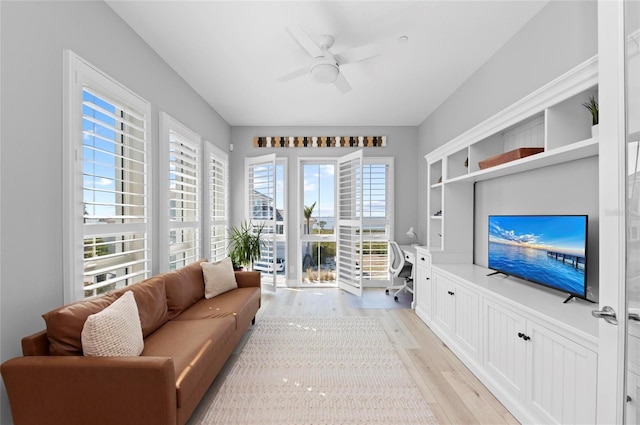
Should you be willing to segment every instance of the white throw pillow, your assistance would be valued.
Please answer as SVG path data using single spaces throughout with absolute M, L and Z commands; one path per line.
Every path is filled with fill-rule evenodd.
M 81 338 L 83 351 L 85 356 L 139 356 L 143 350 L 144 344 L 141 324 L 136 302 L 132 291 L 127 291 L 119 298 L 99 313 L 89 315 L 83 327 Z
M 237 288 L 237 283 L 235 279 L 235 275 L 231 259 L 228 257 L 223 260 L 213 263 L 203 262 L 201 265 L 203 272 L 205 287 L 205 298 L 209 299 L 223 293 Z

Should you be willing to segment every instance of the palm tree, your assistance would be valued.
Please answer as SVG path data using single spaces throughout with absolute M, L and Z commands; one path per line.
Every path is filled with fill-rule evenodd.
M 306 227 L 307 233 L 311 233 L 310 222 L 313 211 L 316 205 L 316 201 L 310 206 L 304 206 L 304 216 L 306 220 Z M 310 254 L 310 242 L 307 242 L 305 255 L 303 259 L 303 269 L 306 270 L 311 267 L 313 262 L 312 258 Z
M 306 220 L 307 224 L 307 232 L 311 234 L 310 222 L 313 211 L 316 205 L 316 201 L 310 206 L 304 206 L 304 216 Z

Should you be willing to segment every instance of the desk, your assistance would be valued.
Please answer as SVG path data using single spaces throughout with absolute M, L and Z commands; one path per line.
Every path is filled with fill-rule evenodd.
M 416 246 L 414 245 L 400 245 L 400 248 L 403 252 L 405 257 L 405 261 L 407 261 L 411 263 L 415 266 L 416 266 Z
M 413 281 L 413 299 L 411 305 L 411 307 L 415 309 L 415 305 L 416 295 L 415 297 L 416 285 L 415 276 L 417 264 L 416 259 L 417 253 L 416 249 L 416 245 L 400 245 L 400 249 L 401 249 L 404 255 L 405 261 L 412 263 L 412 267 L 411 278 Z

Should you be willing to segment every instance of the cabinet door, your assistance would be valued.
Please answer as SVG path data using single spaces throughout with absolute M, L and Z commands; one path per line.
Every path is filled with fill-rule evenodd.
M 527 342 L 522 338 L 527 329 L 526 321 L 522 316 L 489 300 L 485 300 L 483 309 L 484 315 L 484 358 L 483 363 L 488 373 L 505 389 L 505 393 L 512 394 L 514 398 L 524 402 L 525 396 L 526 358 Z
M 526 334 L 530 337 L 527 349 L 527 403 L 540 418 L 545 423 L 571 424 L 578 423 L 596 423 L 596 394 L 597 354 L 572 341 L 566 337 L 558 334 L 530 320 Z
M 455 299 L 455 316 L 454 323 L 455 335 L 463 348 L 471 354 L 474 358 L 479 358 L 480 336 L 479 303 L 479 295 L 475 292 L 463 286 L 457 285 L 451 291 L 455 294 L 451 297 Z
M 455 317 L 455 310 L 454 285 L 451 280 L 435 271 L 432 274 L 435 297 L 433 320 L 448 334 L 452 334 Z
M 414 289 L 416 301 L 416 311 L 421 318 L 427 323 L 431 320 L 432 314 L 432 301 L 433 297 L 432 292 L 431 267 L 430 260 L 430 256 L 418 252 L 416 258 L 416 275 L 414 285 Z

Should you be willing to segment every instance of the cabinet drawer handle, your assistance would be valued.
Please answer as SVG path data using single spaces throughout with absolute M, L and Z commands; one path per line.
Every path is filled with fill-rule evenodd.
M 421 261 L 425 261 L 425 257 L 421 257 L 421 259 L 420 257 Z
M 447 291 L 449 295 L 453 295 L 451 296 L 455 295 L 455 293 L 451 291 Z
M 426 277 L 426 280 L 430 280 L 430 277 Z
M 520 332 L 516 335 L 518 335 L 518 337 L 526 341 L 530 340 L 530 337 L 525 334 L 524 334 Z

